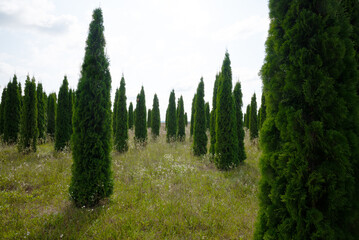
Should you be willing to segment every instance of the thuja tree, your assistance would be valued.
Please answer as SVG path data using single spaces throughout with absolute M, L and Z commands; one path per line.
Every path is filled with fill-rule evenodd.
M 212 110 L 210 118 L 210 147 L 209 152 L 214 155 L 215 153 L 216 134 L 216 116 L 217 98 L 217 94 L 219 78 L 219 74 L 216 75 L 214 86 L 213 89 Z
M 116 137 L 116 131 L 117 123 L 116 125 L 117 114 L 118 108 L 117 108 L 119 97 L 119 89 L 116 89 L 115 93 L 115 97 L 113 106 L 112 119 L 112 126 L 113 132 L 114 137 Z
M 188 116 L 186 111 L 184 115 L 185 121 L 185 126 L 189 125 L 188 124 Z
M 265 97 L 265 93 L 263 92 L 262 94 L 261 101 L 260 114 L 258 116 L 259 119 L 258 120 L 259 124 L 258 125 L 259 130 L 261 129 L 266 118 L 266 110 Z
M 205 112 L 204 91 L 204 85 L 203 78 L 201 78 L 200 82 L 197 88 L 195 106 L 194 120 L 193 133 L 193 151 L 194 155 L 199 156 L 207 153 L 207 141 L 208 141 L 206 133 L 206 117 Z
M 115 144 L 116 149 L 120 152 L 124 152 L 128 150 L 128 134 L 127 113 L 126 92 L 125 85 L 125 81 L 124 76 L 122 76 L 120 84 L 117 105 L 115 105 L 117 112 L 116 117 L 117 115 L 116 123 Z
M 181 96 L 178 101 L 178 106 L 177 113 L 178 111 L 177 123 L 177 139 L 180 141 L 184 141 L 185 139 L 185 123 L 184 106 L 183 97 Z
M 56 117 L 55 138 L 55 150 L 60 151 L 64 149 L 65 147 L 69 145 L 69 143 L 71 136 L 71 130 L 72 132 L 70 121 L 71 121 L 70 102 L 68 83 L 67 77 L 65 76 L 62 84 L 59 91 L 58 97 L 58 101 Z
M 241 85 L 238 81 L 235 85 L 233 92 L 234 101 L 236 113 L 236 119 L 237 121 L 236 126 L 238 133 L 237 132 L 238 138 L 239 160 L 241 162 L 246 159 L 246 155 L 244 145 L 244 137 L 245 135 L 243 127 L 243 119 L 242 108 L 243 104 L 242 100 L 243 94 L 242 96 Z
M 258 137 L 258 132 L 257 115 L 257 109 L 256 94 L 254 93 L 251 99 L 250 115 L 249 122 L 250 135 L 250 139 L 253 140 L 253 139 Z
M 262 177 L 260 183 L 260 207 L 254 239 L 358 239 L 357 222 L 356 215 L 358 211 L 354 205 L 353 192 L 359 187 L 355 180 L 355 169 L 358 169 L 359 150 L 358 111 L 358 74 L 356 62 L 354 58 L 353 43 L 350 38 L 350 26 L 340 1 L 330 0 L 315 4 L 311 1 L 269 1 L 271 23 L 266 46 L 266 57 L 261 72 L 266 100 L 267 117 L 261 131 L 262 156 L 260 162 Z
M 152 123 L 151 131 L 153 138 L 155 138 L 159 136 L 160 124 L 161 126 L 160 117 L 159 101 L 157 95 L 158 94 L 155 94 L 153 100 L 152 110 L 151 117 L 151 125 Z
M 141 93 L 137 95 L 136 113 L 135 122 L 135 139 L 138 143 L 139 142 L 145 143 L 147 141 L 147 137 L 146 118 L 146 111 L 145 94 L 143 86 L 142 87 L 140 92 Z
M 113 180 L 111 168 L 111 141 L 112 137 L 111 114 L 111 100 L 110 96 L 111 88 L 111 77 L 109 69 L 109 61 L 105 53 L 105 43 L 102 9 L 95 9 L 92 16 L 92 21 L 89 27 L 89 32 L 86 44 L 84 61 L 82 65 L 80 77 L 76 93 L 76 98 L 74 110 L 72 144 L 73 152 L 72 178 L 69 190 L 70 195 L 76 206 L 80 207 L 84 206 L 89 207 L 98 204 L 101 199 L 108 197 L 113 193 Z
M 206 129 L 209 129 L 210 127 L 210 106 L 208 101 L 205 105 L 205 109 L 206 123 Z
M 249 129 L 250 115 L 250 111 L 251 113 L 250 108 L 251 107 L 250 104 L 248 104 L 246 109 L 246 113 L 245 126 L 248 130 Z
M 52 93 L 48 96 L 47 113 L 47 132 L 49 135 L 49 136 L 53 138 L 55 134 L 56 113 L 56 108 L 57 104 L 56 103 L 57 99 L 56 97 L 56 93 Z
M 175 93 L 173 89 L 170 94 L 168 107 L 167 110 L 167 135 L 166 133 L 167 142 L 170 142 L 176 140 L 177 122 L 176 110 Z
M 45 129 L 46 125 L 45 118 L 45 101 L 44 96 L 43 87 L 41 83 L 38 83 L 37 88 L 37 103 L 38 113 L 37 117 L 38 129 L 38 137 L 40 142 L 44 142 L 46 137 L 46 133 Z
M 21 104 L 21 96 L 19 92 L 18 84 L 16 75 L 14 75 L 13 80 L 8 83 L 6 96 L 4 104 L 5 104 L 4 109 L 4 134 L 3 138 L 5 143 L 11 144 L 16 143 L 18 139 L 19 128 L 20 124 Z
M 195 94 L 192 100 L 191 114 L 190 129 L 190 136 L 193 136 L 194 122 L 195 107 L 196 95 L 197 94 Z
M 151 123 L 151 116 L 152 110 L 150 109 L 148 109 L 147 118 L 147 128 L 151 128 L 152 124 Z
M 34 76 L 31 80 L 28 75 L 25 84 L 25 88 L 24 95 L 22 112 L 21 116 L 20 133 L 20 138 L 18 148 L 20 152 L 27 152 L 31 151 L 36 152 L 37 148 L 38 129 L 37 128 L 37 104 L 36 85 Z
M 4 131 L 5 114 L 5 101 L 7 92 L 7 88 L 5 87 L 2 92 L 1 102 L 0 109 L 0 135 L 3 135 Z
M 129 105 L 128 116 L 128 127 L 129 129 L 133 129 L 134 121 L 134 116 L 133 105 L 131 101 Z
M 218 85 L 216 113 L 216 130 L 215 161 L 216 166 L 220 169 L 226 170 L 231 168 L 239 163 L 239 159 L 238 136 L 235 105 L 233 100 L 232 93 L 232 77 L 231 64 L 228 51 L 226 52 L 222 67 Z

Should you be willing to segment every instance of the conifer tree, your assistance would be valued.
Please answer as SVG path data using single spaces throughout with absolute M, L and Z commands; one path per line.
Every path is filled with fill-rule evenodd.
M 195 108 L 194 118 L 193 135 L 193 151 L 194 155 L 199 156 L 207 153 L 207 141 L 208 141 L 206 133 L 206 115 L 205 111 L 204 92 L 204 86 L 203 77 L 202 77 L 198 86 L 196 95 Z
M 245 123 L 246 123 L 245 127 L 248 129 L 249 129 L 250 115 L 250 111 L 251 113 L 250 106 L 251 108 L 250 104 L 248 104 L 246 110 L 246 116 Z
M 181 96 L 178 101 L 178 105 L 177 112 L 178 110 L 177 125 L 177 139 L 180 141 L 185 141 L 185 123 L 184 106 L 183 97 Z
M 211 135 L 210 142 L 210 148 L 209 152 L 214 155 L 215 153 L 216 134 L 216 114 L 217 98 L 217 94 L 219 78 L 219 74 L 217 74 L 216 77 L 213 90 L 212 109 L 211 115 L 210 118 L 210 137 Z
M 261 129 L 266 118 L 266 109 L 265 96 L 264 92 L 262 93 L 261 102 L 260 113 L 258 117 L 259 117 L 259 123 L 260 123 L 258 128 Z
M 186 111 L 184 115 L 185 123 L 186 128 L 188 124 L 188 116 Z
M 167 135 L 166 133 L 167 142 L 170 142 L 175 140 L 176 139 L 177 125 L 177 117 L 176 110 L 175 93 L 173 89 L 170 94 L 168 107 L 167 110 L 168 110 L 167 117 Z
M 134 117 L 133 105 L 131 101 L 129 105 L 128 118 L 128 127 L 129 129 L 133 129 Z
M 70 139 L 71 141 L 71 136 L 73 133 L 73 119 L 74 105 L 76 98 L 75 91 L 71 89 L 69 91 L 69 110 L 68 110 L 70 114 L 69 121 L 69 129 Z
M 67 76 L 64 76 L 64 79 L 59 91 L 58 97 L 58 101 L 56 117 L 55 138 L 55 150 L 60 151 L 64 149 L 65 147 L 69 145 L 69 143 L 71 136 L 71 131 L 70 119 L 71 115 L 70 108 L 70 101 L 68 83 Z
M 205 109 L 206 123 L 206 129 L 208 129 L 209 131 L 210 125 L 210 106 L 208 101 L 205 105 Z
M 92 16 L 92 21 L 89 27 L 89 32 L 86 44 L 84 61 L 82 65 L 80 77 L 76 93 L 73 122 L 72 146 L 73 159 L 71 184 L 69 189 L 70 195 L 76 206 L 80 207 L 84 206 L 89 207 L 98 204 L 101 199 L 108 197 L 113 193 L 113 180 L 111 166 L 112 133 L 111 118 L 111 77 L 109 69 L 109 61 L 105 53 L 105 43 L 102 9 L 95 9 Z
M 152 124 L 151 123 L 151 114 L 152 110 L 150 109 L 148 109 L 147 120 L 147 128 L 151 128 Z
M 154 96 L 152 108 L 151 119 L 152 117 L 151 123 L 152 125 L 151 130 L 153 138 L 155 138 L 159 136 L 159 132 L 161 123 L 160 120 L 160 116 L 159 101 L 157 95 L 155 94 Z
M 190 129 L 190 134 L 191 138 L 193 136 L 194 122 L 195 107 L 196 95 L 197 94 L 195 94 L 192 100 L 191 116 Z
M 350 38 L 351 28 L 347 17 L 343 12 L 342 1 L 329 0 L 316 2 L 310 1 L 279 1 L 269 0 L 271 24 L 267 41 L 265 62 L 261 70 L 267 110 L 266 120 L 261 130 L 261 147 L 263 152 L 260 161 L 262 177 L 260 183 L 260 207 L 254 239 L 358 239 L 358 220 L 355 216 L 358 211 L 353 200 L 353 193 L 359 187 L 355 181 L 355 170 L 358 166 L 359 153 L 358 102 L 358 72 L 353 49 L 353 42 Z
M 118 108 L 117 108 L 119 96 L 119 89 L 116 89 L 115 93 L 115 97 L 113 106 L 112 121 L 113 136 L 116 137 L 116 131 L 117 133 L 116 129 L 117 125 L 116 120 L 117 122 L 117 114 Z
M 245 128 L 246 126 L 246 113 L 244 113 L 243 122 Z
M 230 53 L 226 52 L 222 67 L 218 86 L 217 95 L 216 118 L 216 129 L 215 162 L 216 166 L 220 169 L 227 170 L 236 165 L 240 162 L 239 161 L 238 136 L 235 105 L 233 100 L 232 93 L 232 78 L 231 63 L 229 58 L 229 54 Z
M 20 126 L 21 97 L 19 91 L 17 79 L 16 75 L 14 75 L 13 80 L 8 83 L 7 88 L 6 96 L 4 104 L 5 104 L 4 109 L 4 136 L 3 138 L 5 143 L 12 144 L 16 143 L 18 139 L 19 128 Z
M 37 148 L 38 129 L 37 128 L 37 105 L 36 84 L 34 76 L 31 80 L 28 75 L 25 84 L 25 90 L 23 102 L 23 107 L 21 117 L 20 134 L 20 138 L 18 148 L 20 152 L 26 152 L 31 151 L 36 152 Z
M 142 87 L 140 92 L 141 93 L 137 95 L 137 99 L 135 119 L 135 139 L 137 142 L 146 143 L 147 139 L 146 117 L 146 111 L 145 94 L 143 86 Z
M 235 85 L 233 92 L 235 107 L 236 111 L 237 129 L 239 154 L 239 161 L 241 162 L 245 160 L 246 159 L 246 155 L 244 145 L 244 137 L 245 135 L 243 127 L 243 119 L 242 108 L 243 104 L 242 100 L 243 94 L 242 96 L 241 85 L 239 81 Z
M 57 100 L 56 93 L 52 93 L 48 95 L 47 113 L 47 133 L 53 138 L 55 135 L 56 114 L 56 102 Z
M 117 109 L 116 129 L 115 140 L 115 144 L 117 151 L 122 152 L 124 152 L 128 150 L 128 134 L 127 113 L 127 105 L 126 100 L 127 100 L 126 96 L 125 81 L 124 76 L 122 76 L 119 90 L 117 106 L 115 106 Z
M 1 99 L 0 112 L 0 136 L 3 135 L 4 131 L 5 114 L 5 103 L 6 99 L 7 89 L 6 86 L 3 90 Z
M 38 136 L 40 143 L 44 142 L 46 137 L 45 126 L 45 109 L 44 96 L 43 87 L 41 83 L 38 83 L 37 88 L 37 106 L 38 110 L 37 114 L 38 132 Z
M 253 139 L 258 137 L 258 133 L 257 116 L 257 107 L 256 98 L 256 94 L 254 93 L 251 99 L 250 116 L 249 123 L 250 135 L 250 139 L 253 140 Z

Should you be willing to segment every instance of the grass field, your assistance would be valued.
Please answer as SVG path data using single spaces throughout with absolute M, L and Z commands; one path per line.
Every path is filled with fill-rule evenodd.
M 69 199 L 68 188 L 71 177 L 71 168 L 72 160 L 70 152 L 55 152 L 52 143 L 40 145 L 37 153 L 25 155 L 18 153 L 16 146 L 0 146 L 0 239 L 145 239 L 251 239 L 258 208 L 257 196 L 259 175 L 258 162 L 260 152 L 256 144 L 251 144 L 247 136 L 245 142 L 247 160 L 237 168 L 227 172 L 218 171 L 207 155 L 199 159 L 191 154 L 191 144 L 188 131 L 186 142 L 169 144 L 165 140 L 165 133 L 162 128 L 160 138 L 154 141 L 150 138 L 146 147 L 135 146 L 133 142 L 133 133 L 130 132 L 130 147 L 128 152 L 124 154 L 112 153 L 114 178 L 114 194 L 95 208 L 75 208 Z

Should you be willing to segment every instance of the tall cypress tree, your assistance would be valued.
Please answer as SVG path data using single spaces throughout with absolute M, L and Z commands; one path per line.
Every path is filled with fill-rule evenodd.
M 134 116 L 133 105 L 131 101 L 129 105 L 128 118 L 128 127 L 129 129 L 133 129 L 134 121 Z
M 148 109 L 147 120 L 147 128 L 151 128 L 152 127 L 151 120 L 151 116 L 152 110 L 150 109 Z
M 4 142 L 11 144 L 16 143 L 18 139 L 19 128 L 20 124 L 21 99 L 19 91 L 17 79 L 16 75 L 14 75 L 13 80 L 8 83 L 4 109 Z
M 192 100 L 191 116 L 190 127 L 190 136 L 193 136 L 194 122 L 195 107 L 196 95 L 197 94 L 195 94 Z
M 168 110 L 167 117 L 167 136 L 166 134 L 167 142 L 175 141 L 174 140 L 176 139 L 177 123 L 176 109 L 175 94 L 174 90 L 172 90 L 170 94 L 168 107 L 167 110 Z
M 248 104 L 246 110 L 246 115 L 245 124 L 246 122 L 245 126 L 248 130 L 249 129 L 250 115 L 251 110 L 250 109 L 250 104 Z
M 250 134 L 250 138 L 251 140 L 258 137 L 258 131 L 257 114 L 257 109 L 256 94 L 254 93 L 251 99 L 250 115 L 249 124 Z
M 125 81 L 124 76 L 122 76 L 120 84 L 118 99 L 117 106 L 115 106 L 117 109 L 116 129 L 115 140 L 115 144 L 117 151 L 122 152 L 124 152 L 128 150 L 128 134 L 127 113 L 126 92 L 125 85 Z
M 20 134 L 20 139 L 18 147 L 19 151 L 27 152 L 30 151 L 36 152 L 37 148 L 38 129 L 37 128 L 37 105 L 36 84 L 34 76 L 31 80 L 28 75 L 25 84 L 25 90 L 23 106 L 21 117 Z
M 226 52 L 222 67 L 218 85 L 216 113 L 216 136 L 215 155 L 216 153 L 215 162 L 216 166 L 220 169 L 226 170 L 232 168 L 230 167 L 236 166 L 239 162 L 238 136 L 235 106 L 232 95 L 232 78 L 231 63 L 229 58 L 229 54 L 230 53 Z
M 76 93 L 73 122 L 73 132 L 72 136 L 73 156 L 72 175 L 71 184 L 69 189 L 70 195 L 76 206 L 80 207 L 85 206 L 89 207 L 97 204 L 102 199 L 110 196 L 113 191 L 113 180 L 111 168 L 112 131 L 111 126 L 111 76 L 109 70 L 109 61 L 105 53 L 105 43 L 102 9 L 95 9 L 92 16 L 92 21 L 89 27 L 89 32 L 86 44 L 84 61 L 82 65 L 81 74 Z
M 74 106 L 76 98 L 76 95 L 74 90 L 70 89 L 69 92 L 69 114 L 70 112 L 69 123 L 70 138 L 71 140 L 71 136 L 73 133 L 73 118 Z
M 57 101 L 56 97 L 56 93 L 52 93 L 48 95 L 47 113 L 47 133 L 53 138 L 55 135 L 56 113 L 56 105 L 57 107 L 56 101 Z
M 160 116 L 159 101 L 157 96 L 155 93 L 153 100 L 152 110 L 151 117 L 152 118 L 151 123 L 152 125 L 151 130 L 153 138 L 155 138 L 159 136 L 159 132 L 161 123 L 160 120 Z
M 185 121 L 185 125 L 187 128 L 188 122 L 188 116 L 186 111 L 184 115 Z
M 185 141 L 185 123 L 184 106 L 183 97 L 181 96 L 178 101 L 178 110 L 177 108 L 178 113 L 177 122 L 177 139 L 180 141 Z
M 243 127 L 243 119 L 242 108 L 243 104 L 242 100 L 243 94 L 242 96 L 241 85 L 238 81 L 235 85 L 233 92 L 235 107 L 236 111 L 237 129 L 239 154 L 239 161 L 241 162 L 245 160 L 246 159 L 246 155 L 244 145 L 244 137 L 245 135 Z
M 206 129 L 208 129 L 209 131 L 210 127 L 210 107 L 209 102 L 206 102 L 205 107 L 206 124 Z
M 216 114 L 217 98 L 217 94 L 219 78 L 219 74 L 217 74 L 216 77 L 214 84 L 213 91 L 212 106 L 212 110 L 210 118 L 210 148 L 209 152 L 214 155 L 215 153 L 216 134 Z
M 55 150 L 60 151 L 64 149 L 65 147 L 69 145 L 69 143 L 71 136 L 71 131 L 70 119 L 71 115 L 70 108 L 70 101 L 68 83 L 67 76 L 64 76 L 64 79 L 59 91 L 58 98 L 58 102 L 56 118 L 55 137 Z
M 146 143 L 147 139 L 146 117 L 146 111 L 145 94 L 143 86 L 142 87 L 140 92 L 141 93 L 137 95 L 136 113 L 135 122 L 135 140 L 139 142 Z
M 116 124 L 117 118 L 117 113 L 118 109 L 117 107 L 119 99 L 119 89 L 116 89 L 115 93 L 115 97 L 113 106 L 112 121 L 113 136 L 116 137 L 116 133 L 117 131 L 116 132 L 117 122 Z
M 333 0 L 315 2 L 311 1 L 269 1 L 271 23 L 266 46 L 266 59 L 261 71 L 267 107 L 267 117 L 261 131 L 262 156 L 260 162 L 262 177 L 260 183 L 260 207 L 255 235 L 255 239 L 359 239 L 355 215 L 358 211 L 353 205 L 353 192 L 358 189 L 353 170 L 358 167 L 359 135 L 358 118 L 358 72 L 354 57 L 353 44 L 350 38 L 350 27 L 347 16 L 343 14 L 342 2 Z
M 1 99 L 0 112 L 0 135 L 3 135 L 4 131 L 5 114 L 5 105 L 7 90 L 6 86 L 3 90 Z
M 208 141 L 206 133 L 206 117 L 205 112 L 204 91 L 204 86 L 203 77 L 202 77 L 198 86 L 196 95 L 195 108 L 194 118 L 193 135 L 193 151 L 194 155 L 199 156 L 207 153 L 207 141 Z
M 38 83 L 37 88 L 37 103 L 38 113 L 37 117 L 38 129 L 38 137 L 40 142 L 44 142 L 46 137 L 45 126 L 45 107 L 44 96 L 43 87 L 41 83 Z

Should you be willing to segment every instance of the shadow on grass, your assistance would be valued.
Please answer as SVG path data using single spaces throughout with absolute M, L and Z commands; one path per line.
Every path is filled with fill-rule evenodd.
M 103 203 L 96 207 L 92 208 L 78 208 L 73 204 L 68 204 L 62 211 L 55 214 L 49 215 L 47 221 L 43 223 L 43 227 L 36 235 L 35 233 L 34 239 L 80 239 L 87 238 L 86 235 L 89 231 L 95 224 L 101 215 L 105 212 L 104 209 L 108 203 Z

